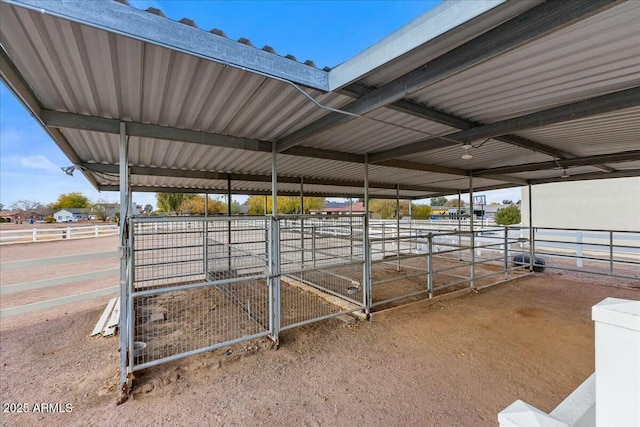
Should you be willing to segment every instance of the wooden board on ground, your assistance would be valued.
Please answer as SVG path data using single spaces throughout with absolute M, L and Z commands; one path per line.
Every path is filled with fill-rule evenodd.
M 289 276 L 282 276 L 283 281 L 290 285 L 311 293 L 321 298 L 330 303 L 339 307 L 345 311 L 353 310 L 353 315 L 363 320 L 367 319 L 366 316 L 363 312 L 357 311 L 362 309 L 357 305 L 336 296 L 324 292 L 312 286 L 306 284 Z
M 105 328 L 106 324 L 108 320 L 118 299 L 117 297 L 110 299 L 106 307 L 98 321 L 92 332 L 90 336 L 94 336 L 102 333 Z
M 120 298 L 117 298 L 117 300 L 113 310 L 110 318 L 103 332 L 103 337 L 108 337 L 114 335 L 119 322 L 120 314 Z

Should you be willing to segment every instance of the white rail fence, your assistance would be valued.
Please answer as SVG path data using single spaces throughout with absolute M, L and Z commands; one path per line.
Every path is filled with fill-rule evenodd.
M 5 244 L 47 241 L 69 239 L 75 239 L 92 238 L 117 235 L 119 231 L 117 224 L 111 224 L 95 225 L 49 228 L 40 228 L 13 230 L 0 230 L 0 244 Z

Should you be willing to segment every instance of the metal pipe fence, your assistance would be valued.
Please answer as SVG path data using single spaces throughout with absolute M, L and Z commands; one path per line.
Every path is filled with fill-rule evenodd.
M 12 230 L 0 230 L 0 244 L 7 244 L 49 241 L 69 239 L 80 239 L 101 237 L 118 235 L 118 226 L 115 224 L 95 224 L 97 225 L 74 226 L 43 228 L 20 229 Z
M 640 279 L 640 232 L 634 231 L 621 231 L 590 229 L 564 229 L 545 227 L 534 227 L 533 232 L 535 239 L 535 251 L 536 257 L 544 262 L 545 268 L 619 277 L 623 278 Z
M 127 366 L 131 372 L 181 357 L 268 335 L 276 345 L 281 331 L 358 310 L 366 313 L 415 299 L 430 298 L 455 290 L 485 287 L 524 275 L 538 267 L 538 258 L 543 258 L 548 268 L 575 269 L 566 261 L 579 260 L 578 271 L 638 278 L 640 262 L 640 233 L 599 230 L 565 230 L 518 227 L 487 227 L 471 230 L 470 224 L 456 224 L 454 229 L 439 230 L 430 224 L 410 221 L 368 223 L 363 215 L 318 216 L 314 215 L 289 215 L 277 217 L 213 217 L 133 218 L 130 224 L 128 311 L 127 341 L 129 345 Z M 535 236 L 535 257 L 531 257 L 530 234 Z

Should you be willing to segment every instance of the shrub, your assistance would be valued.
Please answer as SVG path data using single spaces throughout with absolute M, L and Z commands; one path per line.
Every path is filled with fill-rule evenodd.
M 55 218 L 52 216 L 45 216 L 44 221 L 47 223 L 52 223 L 56 222 Z
M 499 210 L 495 215 L 495 223 L 501 225 L 508 225 L 517 224 L 521 222 L 521 213 L 519 208 L 515 205 L 511 205 L 507 207 Z

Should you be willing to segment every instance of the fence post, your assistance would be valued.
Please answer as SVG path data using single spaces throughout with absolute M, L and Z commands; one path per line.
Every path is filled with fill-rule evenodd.
M 508 253 L 509 247 L 508 239 L 509 233 L 508 226 L 505 226 L 504 237 L 504 279 L 507 280 L 508 278 L 508 261 L 509 257 Z
M 94 236 L 97 237 L 99 236 L 99 226 L 97 225 L 95 225 L 95 232 Z
M 312 258 L 313 266 L 315 269 L 316 265 L 316 237 L 315 226 L 313 226 L 311 227 L 312 237 Z
M 610 254 L 609 267 L 609 275 L 613 275 L 614 266 L 613 262 L 614 258 L 613 241 L 613 231 L 609 231 L 609 244 L 610 246 L 609 250 Z
M 577 261 L 577 267 L 583 268 L 583 259 L 581 258 L 583 254 L 582 245 L 582 241 L 583 235 L 581 231 L 579 231 L 578 230 L 576 239 L 578 244 L 577 247 L 576 252 L 577 258 L 576 263 Z
M 428 237 L 428 252 L 427 256 L 428 264 L 428 290 L 429 298 L 433 298 L 433 255 L 432 251 L 433 247 L 433 234 L 429 232 Z
M 71 237 L 71 227 L 67 227 L 67 239 L 70 239 Z
M 37 229 L 34 228 L 32 232 L 32 240 L 33 242 L 37 242 Z
M 384 259 L 386 255 L 386 246 L 385 248 L 386 234 L 385 223 L 383 222 L 381 223 L 382 227 L 382 258 Z

